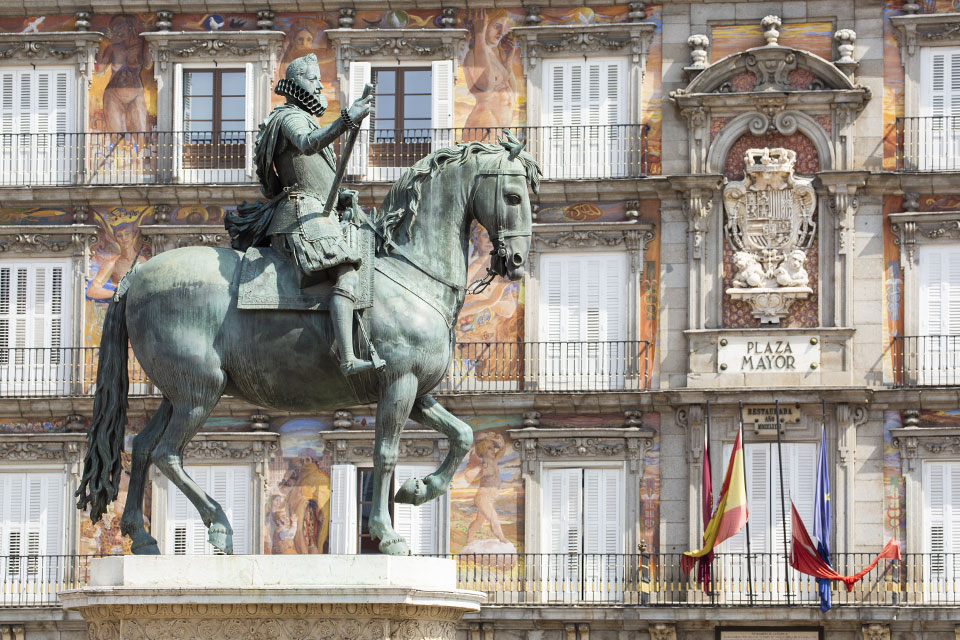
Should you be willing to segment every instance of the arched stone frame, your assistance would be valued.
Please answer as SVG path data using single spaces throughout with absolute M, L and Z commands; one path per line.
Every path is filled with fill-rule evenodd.
M 524 553 L 543 553 L 543 545 L 540 533 L 542 521 L 542 473 L 544 466 L 596 466 L 604 464 L 622 465 L 625 476 L 623 553 L 634 553 L 639 542 L 643 539 L 640 495 L 646 455 L 653 448 L 655 431 L 646 427 L 625 426 L 621 428 L 549 428 L 531 427 L 509 430 L 514 446 L 520 453 L 524 493 Z M 625 413 L 625 424 L 632 424 L 637 420 L 636 412 Z
M 280 436 L 277 432 L 252 431 L 248 432 L 200 432 L 186 445 L 182 456 L 183 464 L 213 464 L 247 465 L 251 468 L 250 505 L 250 554 L 263 554 L 263 533 L 269 477 L 269 465 L 272 457 L 280 453 Z M 148 472 L 151 484 L 151 507 L 150 511 L 151 535 L 159 541 L 160 549 L 164 549 L 167 520 L 167 504 L 171 481 L 152 464 Z
M 70 337 L 70 345 L 74 347 L 82 347 L 85 308 L 83 295 L 88 277 L 91 249 L 96 242 L 98 229 L 96 225 L 75 224 L 73 225 L 0 225 L 0 260 L 13 259 L 57 259 L 69 258 L 70 268 L 70 326 L 65 331 Z M 76 211 L 74 216 L 87 214 Z

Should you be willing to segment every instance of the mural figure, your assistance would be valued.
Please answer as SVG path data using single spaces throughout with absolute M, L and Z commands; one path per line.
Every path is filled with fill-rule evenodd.
M 294 542 L 294 538 L 297 529 L 296 524 L 290 515 L 284 496 L 275 493 L 270 499 L 267 516 L 267 537 L 266 552 L 272 554 L 293 554 L 297 553 Z
M 329 524 L 330 492 L 330 482 L 328 474 L 321 469 L 315 458 L 305 455 L 300 457 L 297 466 L 291 469 L 281 486 L 289 487 L 283 512 L 279 514 L 279 551 L 274 549 L 273 553 L 286 553 L 314 554 L 321 553 L 326 540 Z M 291 547 L 294 551 L 282 551 Z
M 104 123 L 105 130 L 111 132 L 145 132 L 150 130 L 148 123 L 148 113 L 142 81 L 140 75 L 142 68 L 150 63 L 149 53 L 145 41 L 138 36 L 139 26 L 137 18 L 127 15 L 114 15 L 109 24 L 110 38 L 109 43 L 99 56 L 96 64 L 95 73 L 102 74 L 108 65 L 111 70 L 111 76 L 103 93 Z
M 514 106 L 518 96 L 518 79 L 515 73 L 515 66 L 519 58 L 519 49 L 513 38 L 509 36 L 510 22 L 507 12 L 501 8 L 493 11 L 478 10 L 472 14 L 471 40 L 469 50 L 464 59 L 464 71 L 468 87 L 477 102 L 465 121 L 465 128 L 493 128 L 512 124 Z M 486 132 L 474 132 L 473 137 L 480 139 Z
M 151 208 L 145 206 L 142 210 L 129 212 L 121 208 L 113 209 L 106 218 L 93 208 L 91 212 L 100 228 L 101 246 L 106 245 L 105 255 L 96 274 L 87 289 L 87 297 L 92 300 L 107 301 L 114 295 L 115 286 L 129 270 L 135 260 L 139 264 L 146 262 L 149 256 L 148 252 L 140 250 L 142 240 L 139 230 L 140 223 Z M 114 287 L 108 287 L 108 283 L 112 283 Z
M 506 451 L 503 435 L 493 432 L 478 434 L 465 473 L 466 480 L 478 487 L 473 501 L 477 509 L 477 515 L 468 528 L 466 539 L 467 547 L 474 541 L 484 522 L 488 523 L 493 534 L 503 544 L 510 544 L 504 535 L 495 505 L 501 486 L 499 463 Z

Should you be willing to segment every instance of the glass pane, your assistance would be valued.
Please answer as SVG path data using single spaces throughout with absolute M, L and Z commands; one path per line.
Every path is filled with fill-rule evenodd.
M 431 119 L 431 100 L 429 95 L 414 95 L 416 96 L 405 95 L 403 105 L 405 118 L 415 119 L 416 118 L 422 118 Z
M 374 140 L 378 142 L 391 141 L 394 139 L 395 129 L 395 123 L 393 119 L 381 121 L 377 119 L 374 130 Z
M 392 94 L 396 92 L 396 71 L 392 70 L 374 70 L 374 82 L 377 95 L 378 94 Z
M 184 100 L 184 115 L 185 119 L 194 120 L 208 120 L 213 118 L 213 97 L 193 97 Z
M 245 95 L 245 72 L 223 72 L 221 79 L 221 94 L 225 96 L 233 95 L 236 96 L 241 96 Z
M 360 470 L 360 485 L 358 493 L 360 503 L 361 502 L 372 502 L 373 498 L 373 470 Z
M 245 116 L 245 98 L 241 97 L 226 97 L 221 99 L 221 118 L 225 120 L 244 120 Z
M 418 70 L 414 71 L 404 71 L 404 94 L 411 94 L 418 93 L 429 94 L 432 90 L 432 84 L 431 80 L 432 72 L 428 70 Z
M 395 114 L 396 98 L 393 96 L 378 96 L 375 101 L 375 112 L 374 116 L 377 120 L 394 118 Z
M 184 71 L 184 95 L 205 95 L 209 96 L 213 94 L 213 72 L 204 72 Z

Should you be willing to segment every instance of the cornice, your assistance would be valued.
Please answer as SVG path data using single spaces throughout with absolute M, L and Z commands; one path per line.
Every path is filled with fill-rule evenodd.
M 209 246 L 230 247 L 230 241 L 229 234 L 221 227 L 209 225 L 161 225 L 142 225 L 140 229 L 141 235 L 151 246 L 155 255 L 168 250 L 189 246 Z
M 899 448 L 902 457 L 911 461 L 919 458 L 954 457 L 960 453 L 960 428 L 952 427 L 948 428 L 938 427 L 908 427 L 891 429 L 892 443 Z
M 222 59 L 256 61 L 268 67 L 275 63 L 285 36 L 284 32 L 275 30 L 253 30 L 249 31 L 219 31 L 211 32 L 189 31 L 163 31 L 145 32 L 140 35 L 147 41 L 155 60 L 155 71 L 157 75 L 167 71 L 170 62 L 187 61 L 199 59 Z
M 574 55 L 606 55 L 629 54 L 632 62 L 644 69 L 646 56 L 657 26 L 651 22 L 620 23 L 584 25 L 559 25 L 515 27 L 509 33 L 519 41 L 525 75 L 537 67 L 541 59 Z
M 566 224 L 560 223 L 534 224 L 531 246 L 531 252 L 589 248 L 598 249 L 617 247 L 625 248 L 631 254 L 631 272 L 642 273 L 645 254 L 655 236 L 653 223 L 619 222 L 617 223 L 576 223 Z M 532 276 L 536 260 L 530 259 L 527 264 Z
M 454 64 L 454 73 L 470 33 L 465 29 L 332 29 L 324 32 L 334 45 L 339 74 L 348 74 L 350 62 L 370 59 L 387 58 L 394 60 L 451 60 Z
M 0 434 L 0 462 L 55 462 L 70 463 L 79 462 L 86 444 L 87 436 L 81 433 L 59 433 L 55 434 Z
M 642 472 L 642 462 L 647 452 L 652 449 L 656 432 L 652 428 L 630 426 L 619 428 L 546 428 L 532 427 L 508 430 L 516 448 L 520 453 L 522 466 L 528 474 L 536 474 L 537 462 L 542 460 L 597 459 L 618 459 L 627 461 L 630 473 Z M 624 418 L 632 423 L 636 421 L 636 411 Z
M 935 13 L 891 16 L 890 20 L 893 27 L 894 36 L 898 43 L 903 62 L 917 53 L 918 46 L 946 46 L 960 44 L 960 13 Z
M 185 460 L 263 462 L 280 450 L 279 442 L 280 438 L 278 433 L 266 431 L 254 431 L 240 433 L 218 432 L 200 432 L 185 447 L 183 455 Z
M 46 62 L 75 64 L 81 76 L 87 76 L 91 72 L 94 58 L 105 35 L 99 32 L 67 31 L 58 32 L 22 33 L 0 33 L 0 61 L 21 61 L 27 63 Z
M 321 432 L 317 435 L 332 455 L 333 463 L 357 461 L 366 461 L 373 458 L 376 434 L 374 429 L 335 429 Z M 398 449 L 398 455 L 401 460 L 420 459 L 432 460 L 439 454 L 445 454 L 449 446 L 448 441 L 444 435 L 431 430 L 404 430 L 401 434 Z
M 0 225 L 0 255 L 39 255 L 55 253 L 66 253 L 76 256 L 84 255 L 96 240 L 97 229 L 96 225 Z
M 941 241 L 955 241 L 960 239 L 960 211 L 942 211 L 938 212 L 905 212 L 889 214 L 889 219 L 891 223 L 891 230 L 894 235 L 894 243 L 900 247 L 907 264 L 911 265 L 915 264 L 916 245 L 935 243 Z

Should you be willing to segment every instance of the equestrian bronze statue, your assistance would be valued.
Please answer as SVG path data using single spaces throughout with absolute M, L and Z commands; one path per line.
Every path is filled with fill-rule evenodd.
M 356 193 L 338 190 L 336 164 L 329 145 L 339 136 L 354 129 L 370 110 L 369 99 L 358 100 L 334 123 L 322 129 L 313 118 L 324 105 L 316 59 L 311 56 L 293 62 L 276 90 L 288 99 L 268 116 L 256 141 L 255 158 L 266 202 L 242 206 L 228 221 L 234 248 L 186 247 L 165 252 L 134 268 L 119 283 L 103 324 L 93 416 L 78 503 L 97 522 L 118 493 L 127 404 L 128 342 L 140 365 L 164 398 L 146 427 L 134 437 L 129 490 L 120 525 L 137 554 L 159 554 L 158 542 L 144 530 L 142 503 L 150 461 L 198 508 L 213 547 L 232 554 L 232 529 L 221 507 L 184 472 L 181 453 L 225 393 L 276 410 L 312 413 L 377 402 L 374 460 L 374 494 L 368 529 L 385 554 L 408 555 L 408 543 L 394 530 L 389 513 L 389 495 L 402 426 L 410 418 L 449 437 L 451 446 L 439 467 L 424 478 L 408 479 L 395 494 L 396 502 L 420 505 L 445 493 L 473 439 L 471 427 L 448 412 L 429 395 L 450 368 L 454 344 L 454 328 L 466 294 L 467 253 L 472 220 L 486 228 L 494 245 L 489 272 L 515 280 L 522 277 L 530 243 L 531 215 L 528 189 L 538 190 L 541 170 L 509 133 L 495 145 L 473 142 L 440 149 L 417 162 L 394 184 L 371 220 L 356 205 Z M 342 212 L 334 213 L 331 190 Z

